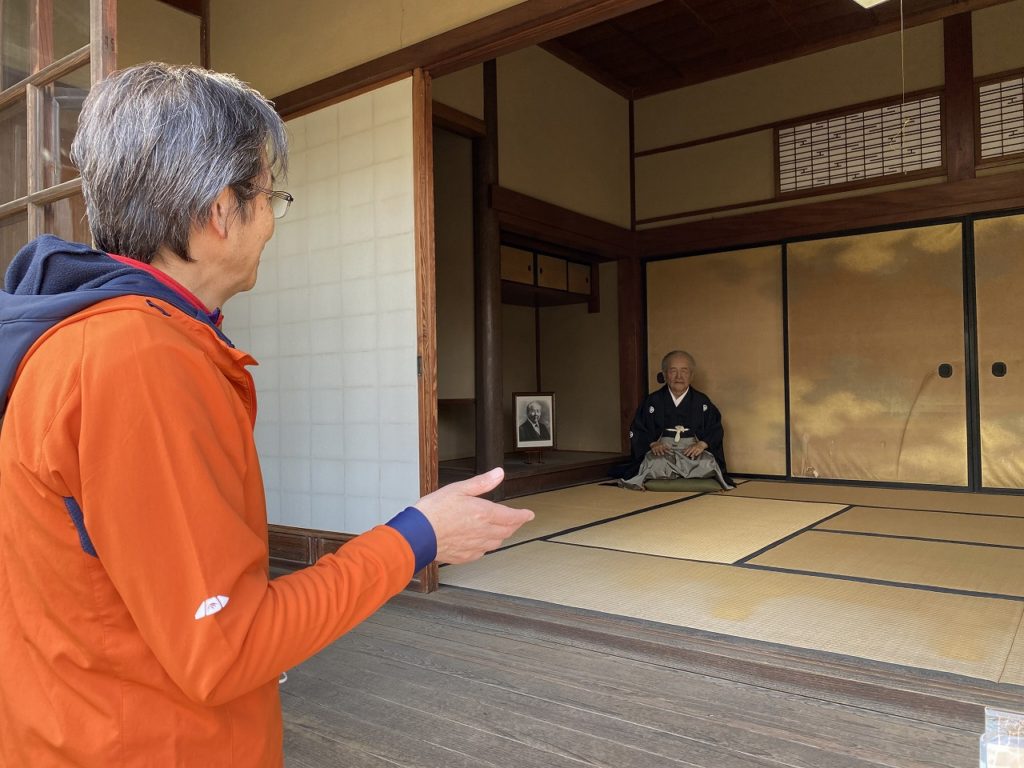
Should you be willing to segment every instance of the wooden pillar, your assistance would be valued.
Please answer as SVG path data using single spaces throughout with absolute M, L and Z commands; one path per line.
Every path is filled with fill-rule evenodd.
M 483 63 L 484 119 L 486 135 L 473 141 L 474 189 L 473 193 L 475 313 L 476 472 L 481 472 L 503 465 L 504 451 L 501 300 L 500 267 L 500 231 L 497 215 L 490 202 L 491 187 L 498 185 L 497 86 L 496 61 L 492 59 Z M 500 486 L 491 498 L 504 498 Z
M 642 315 L 641 266 L 637 258 L 622 258 L 618 263 L 619 354 L 620 366 L 620 418 L 622 451 L 629 452 L 628 430 L 637 406 L 646 392 L 642 333 L 643 319 Z
M 211 68 L 210 37 L 210 0 L 201 0 L 200 25 L 200 65 L 206 68 Z
M 973 67 L 972 34 L 971 13 L 967 12 L 946 17 L 943 21 L 944 41 L 945 101 L 945 151 L 948 182 L 975 178 L 976 135 L 974 102 L 975 98 Z
M 116 0 L 90 0 L 90 56 L 91 82 L 95 85 L 117 68 L 117 23 Z
M 642 396 L 646 393 L 642 368 L 644 358 L 641 347 L 643 340 L 641 329 L 643 325 L 642 310 L 641 267 L 637 257 L 636 212 L 636 194 L 635 101 L 630 97 L 628 108 L 630 227 L 632 233 L 632 254 L 630 258 L 620 259 L 618 263 L 618 306 L 620 381 L 620 447 L 625 453 L 630 450 L 629 429 L 633 416 Z

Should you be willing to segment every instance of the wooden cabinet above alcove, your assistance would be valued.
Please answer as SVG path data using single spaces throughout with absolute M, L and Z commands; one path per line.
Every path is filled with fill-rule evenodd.
M 539 248 L 532 247 L 518 239 L 515 244 L 502 244 L 501 249 L 501 283 L 503 304 L 538 307 L 582 303 L 588 304 L 588 312 L 599 312 L 599 284 L 597 263 L 575 260 L 571 256 L 555 255 Z

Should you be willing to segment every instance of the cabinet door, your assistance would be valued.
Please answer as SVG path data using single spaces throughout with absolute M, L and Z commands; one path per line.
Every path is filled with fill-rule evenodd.
M 542 254 L 537 254 L 537 285 L 558 290 L 567 290 L 567 262 L 562 259 Z
M 589 295 L 591 292 L 591 269 L 590 265 L 568 262 L 568 290 L 571 292 Z
M 534 284 L 534 253 L 507 246 L 501 246 L 500 252 L 501 272 L 501 279 L 519 283 Z

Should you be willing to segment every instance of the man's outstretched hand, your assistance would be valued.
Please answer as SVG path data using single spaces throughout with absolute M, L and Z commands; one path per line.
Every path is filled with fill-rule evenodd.
M 437 540 L 437 561 L 443 563 L 464 563 L 478 559 L 484 554 L 500 546 L 501 542 L 535 516 L 530 510 L 507 507 L 478 497 L 497 487 L 504 478 L 503 469 L 497 468 L 488 472 L 460 482 L 450 484 L 420 499 L 415 505 L 431 523 Z

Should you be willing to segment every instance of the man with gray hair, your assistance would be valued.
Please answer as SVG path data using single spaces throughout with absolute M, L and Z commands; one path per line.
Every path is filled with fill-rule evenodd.
M 697 366 L 693 356 L 683 350 L 673 350 L 662 359 L 660 379 L 664 381 L 664 386 L 647 396 L 638 408 L 630 429 L 632 463 L 618 469 L 621 486 L 637 490 L 645 490 L 646 481 L 682 478 L 715 478 L 724 489 L 731 489 L 733 485 L 727 473 L 723 444 L 724 433 L 719 410 L 705 394 L 690 386 Z
M 533 514 L 477 498 L 502 482 L 500 468 L 433 493 L 305 569 L 270 581 L 264 491 L 253 434 L 257 406 L 247 353 L 235 348 L 221 330 L 221 305 L 254 285 L 262 250 L 293 198 L 274 186 L 287 167 L 285 127 L 269 102 L 235 78 L 195 68 L 148 64 L 118 72 L 94 88 L 84 105 L 71 153 L 80 173 L 96 250 L 46 235 L 25 246 L 13 260 L 0 296 L 0 648 L 0 766 L 281 766 L 283 759 L 278 677 L 370 615 L 432 561 L 467 562 L 496 547 Z

